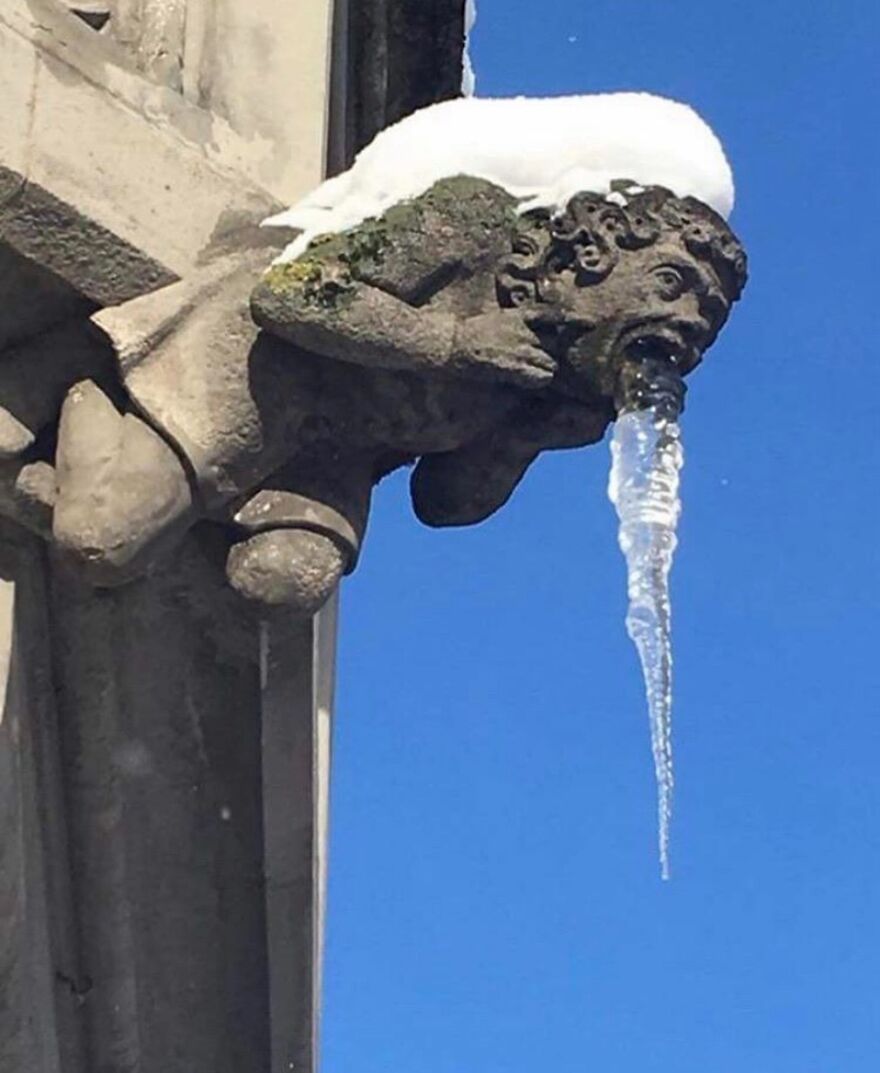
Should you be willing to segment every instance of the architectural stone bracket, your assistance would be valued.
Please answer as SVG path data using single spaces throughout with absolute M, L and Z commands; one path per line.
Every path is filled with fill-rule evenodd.
M 417 515 L 431 526 L 477 523 L 504 504 L 532 461 L 544 450 L 596 443 L 621 407 L 650 405 L 661 391 L 679 407 L 686 377 L 718 334 L 745 281 L 745 255 L 725 222 L 704 204 L 657 187 L 631 192 L 625 178 L 611 197 L 577 194 L 563 212 L 535 211 L 519 216 L 515 199 L 491 182 L 461 177 L 440 182 L 422 196 L 344 234 L 317 240 L 297 261 L 272 264 L 277 251 L 242 239 L 172 284 L 95 313 L 88 328 L 71 329 L 63 363 L 43 361 L 40 338 L 6 357 L 0 368 L 0 448 L 6 460 L 0 508 L 45 536 L 96 586 L 117 586 L 150 570 L 199 520 L 218 523 L 227 545 L 226 576 L 240 594 L 261 604 L 284 604 L 304 615 L 315 613 L 356 562 L 375 482 L 400 465 L 416 462 L 411 489 Z M 29 395 L 35 367 L 45 371 L 42 389 Z

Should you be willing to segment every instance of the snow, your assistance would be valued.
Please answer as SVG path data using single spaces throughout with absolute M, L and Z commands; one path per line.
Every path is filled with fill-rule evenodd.
M 470 35 L 475 25 L 477 16 L 476 0 L 466 0 L 465 11 L 465 46 L 463 54 L 462 93 L 467 97 L 472 97 L 475 91 L 476 77 L 470 52 Z
M 349 230 L 370 217 L 379 216 L 396 203 L 417 197 L 442 178 L 463 174 L 492 181 L 522 200 L 521 211 L 540 206 L 563 206 L 574 193 L 584 190 L 607 194 L 614 179 L 630 179 L 640 184 L 665 186 L 680 196 L 694 195 L 727 218 L 734 204 L 733 176 L 720 142 L 708 125 L 688 105 L 645 93 L 614 93 L 550 98 L 460 98 L 426 107 L 381 132 L 360 154 L 347 172 L 328 180 L 289 209 L 265 221 L 266 225 L 298 228 L 303 232 L 278 259 L 286 262 L 300 255 L 316 235 Z

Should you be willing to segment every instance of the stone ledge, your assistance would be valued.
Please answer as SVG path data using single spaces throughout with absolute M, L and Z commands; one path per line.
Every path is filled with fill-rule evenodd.
M 213 242 L 234 227 L 260 218 L 278 207 L 276 200 L 246 176 L 256 150 L 221 120 L 128 68 L 124 53 L 65 10 L 44 0 L 5 0 L 0 16 L 0 97 L 4 104 L 0 135 L 0 245 L 53 274 L 55 284 L 99 305 L 125 300 L 190 271 Z M 42 328 L 57 320 L 56 302 L 48 301 Z

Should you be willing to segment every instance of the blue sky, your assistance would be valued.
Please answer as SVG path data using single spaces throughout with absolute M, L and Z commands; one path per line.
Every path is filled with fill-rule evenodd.
M 751 280 L 742 304 L 691 385 L 684 429 L 687 454 L 681 544 L 673 576 L 677 670 L 675 728 L 677 786 L 672 882 L 660 883 L 655 852 L 655 798 L 646 714 L 636 659 L 624 631 L 625 579 L 606 493 L 607 445 L 544 457 L 505 510 L 480 527 L 437 532 L 421 528 L 409 512 L 405 474 L 379 487 L 362 565 L 344 590 L 338 691 L 324 1053 L 326 1073 L 520 1073 L 875 1073 L 880 1061 L 880 744 L 878 509 L 877 201 L 878 23 L 876 4 L 685 0 L 481 0 L 474 49 L 480 95 L 646 89 L 693 103 L 724 140 L 739 184 L 733 223 L 750 249 Z

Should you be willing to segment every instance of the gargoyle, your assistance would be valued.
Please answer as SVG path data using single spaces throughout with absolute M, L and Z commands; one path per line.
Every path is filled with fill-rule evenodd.
M 610 197 L 581 193 L 560 213 L 538 210 L 518 216 L 516 199 L 490 182 L 459 176 L 344 234 L 317 239 L 298 260 L 272 265 L 273 249 L 243 248 L 213 261 L 195 276 L 92 317 L 116 361 L 116 386 L 90 378 L 71 385 L 61 406 L 53 473 L 28 444 L 6 475 L 6 506 L 29 524 L 49 525 L 53 541 L 99 585 L 115 585 L 143 572 L 197 520 L 221 522 L 230 536 L 227 574 L 235 589 L 252 599 L 314 612 L 356 563 L 374 484 L 393 469 L 413 462 L 412 495 L 417 516 L 431 526 L 478 523 L 503 505 L 540 451 L 596 443 L 621 407 L 683 398 L 683 382 L 717 335 L 745 282 L 745 258 L 738 240 L 712 208 L 658 187 L 642 189 L 622 181 Z

